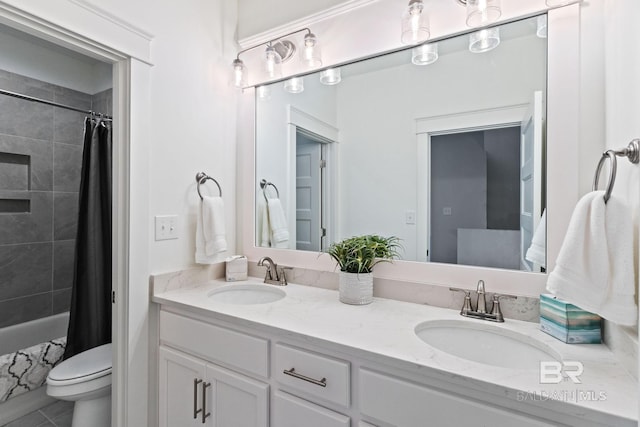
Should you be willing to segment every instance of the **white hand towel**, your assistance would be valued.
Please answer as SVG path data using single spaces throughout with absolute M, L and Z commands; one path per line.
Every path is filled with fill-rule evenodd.
M 258 245 L 261 247 L 271 247 L 271 231 L 268 214 L 267 205 L 266 201 L 258 200 L 258 206 L 257 225 Z
M 557 259 L 555 268 L 548 278 L 547 289 L 558 297 L 620 325 L 634 325 L 637 320 L 637 310 L 634 299 L 635 283 L 634 271 L 633 226 L 630 208 L 618 198 L 612 196 L 605 205 L 602 190 L 586 194 L 578 203 L 574 211 L 562 246 Z
M 214 197 L 204 196 L 201 204 L 198 209 L 196 233 L 196 262 L 202 264 L 211 264 L 218 261 L 216 255 L 227 250 L 224 211 L 224 205 L 221 197 Z
M 288 247 L 289 234 L 288 229 L 288 224 L 280 200 L 276 198 L 268 199 L 267 208 L 268 206 L 269 221 L 271 230 L 272 242 L 272 246 L 280 248 L 284 248 Z
M 537 264 L 546 269 L 546 209 L 545 209 L 538 224 L 538 226 L 534 232 L 531 244 L 526 253 L 525 258 L 532 263 Z

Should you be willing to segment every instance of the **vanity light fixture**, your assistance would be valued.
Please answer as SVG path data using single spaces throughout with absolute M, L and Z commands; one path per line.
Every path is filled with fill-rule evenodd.
M 331 68 L 323 70 L 320 74 L 320 83 L 327 85 L 335 85 L 341 82 L 341 72 L 339 68 Z
M 498 20 L 502 14 L 500 0 L 456 0 L 461 4 L 466 6 L 466 11 L 467 15 L 466 22 L 469 27 L 475 28 L 488 25 Z
M 547 38 L 547 15 L 545 14 L 543 15 L 539 15 L 536 20 L 537 30 L 536 28 L 536 33 L 537 37 L 542 38 Z
M 429 39 L 430 33 L 428 15 L 424 8 L 424 4 L 422 0 L 410 0 L 407 8 L 402 18 L 402 28 L 401 39 L 402 43 L 407 45 L 420 43 Z
M 318 67 L 322 65 L 321 55 L 317 38 L 309 28 L 304 28 L 289 33 L 277 38 L 250 47 L 242 50 L 238 54 L 232 64 L 233 69 L 232 80 L 232 84 L 236 87 L 241 88 L 247 85 L 247 67 L 239 57 L 246 52 L 261 46 L 267 46 L 263 57 L 265 73 L 269 79 L 276 79 L 281 77 L 281 65 L 291 59 L 296 51 L 296 44 L 284 38 L 305 31 L 308 33 L 304 36 L 304 43 L 301 50 L 301 58 L 304 64 L 311 68 Z
M 470 34 L 469 39 L 469 51 L 473 53 L 480 53 L 487 52 L 497 47 L 500 42 L 500 36 L 499 27 L 493 27 L 480 30 Z
M 290 93 L 300 93 L 304 91 L 304 82 L 302 77 L 294 77 L 289 79 L 284 82 L 284 90 Z
M 416 65 L 428 65 L 433 63 L 437 61 L 438 57 L 438 43 L 427 43 L 412 49 L 412 63 Z

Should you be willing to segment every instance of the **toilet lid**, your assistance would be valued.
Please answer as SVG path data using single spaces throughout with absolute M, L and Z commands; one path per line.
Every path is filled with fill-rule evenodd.
M 70 383 L 85 381 L 111 374 L 112 366 L 112 344 L 111 343 L 90 349 L 75 355 L 59 364 L 50 371 L 48 378 L 54 381 L 62 381 Z

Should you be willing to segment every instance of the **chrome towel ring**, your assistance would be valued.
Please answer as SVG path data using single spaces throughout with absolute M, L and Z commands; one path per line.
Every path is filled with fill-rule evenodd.
M 196 174 L 197 190 L 198 194 L 203 201 L 203 197 L 200 190 L 200 185 L 207 181 L 207 180 L 211 180 L 217 185 L 219 192 L 219 196 L 222 197 L 222 193 L 221 188 L 218 182 L 213 178 L 209 176 L 203 172 L 199 172 Z
M 620 150 L 608 150 L 603 153 L 599 161 L 597 166 L 592 189 L 594 191 L 598 189 L 599 176 L 606 159 L 610 159 L 609 179 L 604 196 L 605 203 L 607 203 L 611 195 L 616 178 L 617 168 L 617 156 L 623 157 L 627 157 L 631 163 L 636 164 L 640 161 L 640 139 L 633 139 L 628 145 L 628 146 Z
M 273 183 L 269 182 L 264 179 L 263 178 L 260 182 L 260 186 L 263 191 L 263 196 L 268 203 L 268 199 L 266 191 L 268 186 L 272 186 L 275 189 L 277 198 L 280 198 L 278 189 Z

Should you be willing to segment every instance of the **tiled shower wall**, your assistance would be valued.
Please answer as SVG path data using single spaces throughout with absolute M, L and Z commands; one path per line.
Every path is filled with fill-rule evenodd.
M 0 328 L 69 310 L 72 283 L 83 139 L 84 114 L 0 94 Z M 111 90 L 92 95 L 83 93 L 0 70 L 0 88 L 80 108 L 111 114 Z

